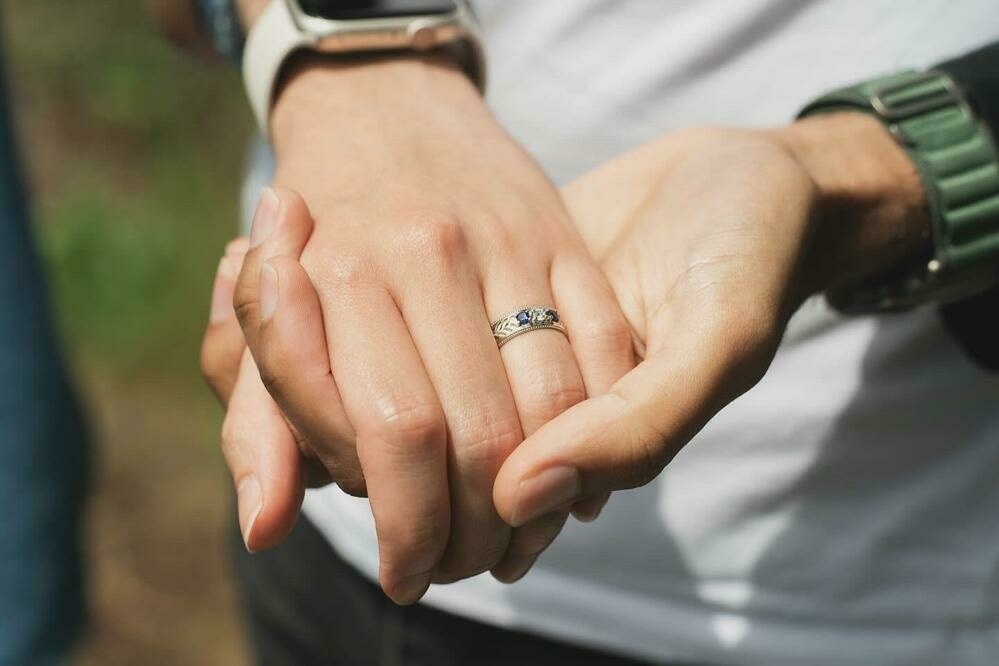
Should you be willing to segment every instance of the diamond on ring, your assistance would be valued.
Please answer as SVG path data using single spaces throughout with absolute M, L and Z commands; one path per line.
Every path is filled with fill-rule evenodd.
M 533 306 L 522 308 L 493 322 L 491 326 L 494 338 L 500 348 L 513 337 L 529 331 L 541 329 L 555 329 L 568 337 L 566 329 L 561 323 L 559 314 L 554 308 L 546 306 Z

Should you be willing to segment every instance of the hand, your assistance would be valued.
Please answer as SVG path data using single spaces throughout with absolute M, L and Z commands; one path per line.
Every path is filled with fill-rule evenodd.
M 463 75 L 444 64 L 413 58 L 349 65 L 310 64 L 292 75 L 275 106 L 273 131 L 279 164 L 274 188 L 263 195 L 234 299 L 248 345 L 266 385 L 303 442 L 347 491 L 367 490 L 377 526 L 383 588 L 398 602 L 416 601 L 432 580 L 446 582 L 487 570 L 508 578 L 556 535 L 569 509 L 535 520 L 512 533 L 495 512 L 490 491 L 498 467 L 524 437 L 587 395 L 599 395 L 633 365 L 630 335 L 611 291 L 571 224 L 557 192 L 525 153 L 498 128 Z M 272 325 L 285 302 L 278 258 L 299 255 L 317 294 L 323 327 L 308 331 L 308 346 L 277 335 Z M 490 320 L 530 304 L 554 304 L 572 335 L 572 343 L 555 331 L 532 332 L 497 350 L 489 328 Z M 253 433 L 236 426 L 226 428 L 228 450 L 250 449 Z M 275 540 L 261 531 L 259 514 L 246 536 L 255 546 Z M 227 424 L 241 420 L 231 404 Z M 310 352 L 328 348 L 321 362 Z
M 913 164 L 876 120 L 850 113 L 807 120 L 776 131 L 695 130 L 668 136 L 624 156 L 573 183 L 564 194 L 571 213 L 608 276 L 636 338 L 642 361 L 607 393 L 578 404 L 538 430 L 509 456 L 496 478 L 494 497 L 499 514 L 515 526 L 585 498 L 649 483 L 714 414 L 761 379 L 777 349 L 788 318 L 808 295 L 857 280 L 925 249 L 929 233 L 925 197 Z M 535 483 L 544 483 L 551 491 L 541 496 L 532 490 Z

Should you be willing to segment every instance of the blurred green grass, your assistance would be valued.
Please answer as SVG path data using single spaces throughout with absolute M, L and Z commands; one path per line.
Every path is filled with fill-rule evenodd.
M 189 385 L 197 380 L 197 347 L 207 308 L 212 275 L 224 243 L 235 234 L 236 196 L 250 124 L 236 73 L 225 66 L 211 66 L 177 52 L 155 33 L 139 1 L 115 0 L 82 3 L 75 0 L 6 0 L 4 6 L 14 103 L 35 196 L 38 238 L 49 272 L 62 330 L 73 349 L 125 380 L 151 377 Z

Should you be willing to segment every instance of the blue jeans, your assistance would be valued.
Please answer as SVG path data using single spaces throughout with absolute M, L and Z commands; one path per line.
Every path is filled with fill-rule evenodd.
M 27 223 L 26 195 L 17 165 L 2 75 L 0 70 L 0 666 L 42 665 L 61 662 L 80 629 L 83 617 L 80 530 L 87 462 L 83 422 L 61 360 L 48 313 L 41 272 Z

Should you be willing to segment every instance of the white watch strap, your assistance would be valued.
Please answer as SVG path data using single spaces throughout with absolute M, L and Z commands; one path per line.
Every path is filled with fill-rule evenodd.
M 269 118 L 276 80 L 286 59 L 293 51 L 313 45 L 315 41 L 314 36 L 301 30 L 296 23 L 286 0 L 271 0 L 249 33 L 244 50 L 243 75 L 249 101 L 261 132 L 265 137 L 269 137 Z

